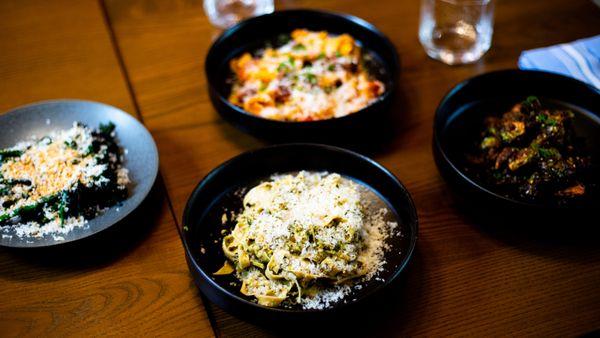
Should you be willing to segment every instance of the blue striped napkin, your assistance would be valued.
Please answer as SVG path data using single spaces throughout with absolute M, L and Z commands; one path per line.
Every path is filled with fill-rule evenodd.
M 592 37 L 554 46 L 526 51 L 521 54 L 518 63 L 519 68 L 523 69 L 542 70 L 566 75 L 577 79 L 592 85 L 600 90 L 600 35 Z

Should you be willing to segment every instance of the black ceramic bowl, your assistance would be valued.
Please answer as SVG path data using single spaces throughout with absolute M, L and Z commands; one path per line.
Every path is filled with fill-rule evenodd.
M 399 68 L 398 56 L 392 43 L 378 30 L 372 25 L 361 19 L 350 15 L 311 10 L 286 10 L 256 17 L 246 20 L 227 30 L 214 42 L 207 55 L 205 63 L 205 69 L 211 101 L 221 116 L 234 125 L 252 134 L 266 139 L 303 141 L 335 138 L 350 135 L 355 138 L 357 132 L 369 131 L 383 122 L 391 102 L 396 85 Z M 296 28 L 305 28 L 311 30 L 324 30 L 334 34 L 348 33 L 360 43 L 365 51 L 372 55 L 376 65 L 373 71 L 376 77 L 386 84 L 386 92 L 374 103 L 355 113 L 339 118 L 309 122 L 286 122 L 271 120 L 253 115 L 227 101 L 230 93 L 232 74 L 229 67 L 229 61 L 245 52 L 251 52 L 263 47 L 267 41 L 273 41 L 281 33 L 289 33 Z
M 572 78 L 546 72 L 518 70 L 503 70 L 480 75 L 460 83 L 443 98 L 435 114 L 433 144 L 433 150 L 436 163 L 442 175 L 462 197 L 477 209 L 482 206 L 484 210 L 512 210 L 518 212 L 525 212 L 531 215 L 572 216 L 577 211 L 585 211 L 591 207 L 600 205 L 596 194 L 580 204 L 560 205 L 528 202 L 502 195 L 468 175 L 465 170 L 465 150 L 476 140 L 483 125 L 484 116 L 492 114 L 500 114 L 508 110 L 515 104 L 532 95 L 540 98 L 542 102 L 554 104 L 570 108 L 575 114 L 574 124 L 577 135 L 585 138 L 586 147 L 591 153 L 594 171 L 598 173 L 598 161 L 600 157 L 600 92 L 593 87 Z M 595 182 L 600 182 L 596 176 Z
M 333 313 L 340 308 L 352 308 L 370 296 L 396 280 L 408 263 L 415 248 L 417 237 L 417 215 L 414 205 L 408 192 L 393 174 L 372 160 L 357 153 L 331 146 L 312 144 L 283 144 L 245 153 L 226 162 L 215 169 L 204 178 L 193 192 L 187 204 L 183 218 L 184 229 L 183 238 L 188 266 L 195 282 L 208 299 L 227 311 L 249 318 L 293 319 Z M 232 229 L 235 225 L 231 219 L 223 226 L 221 220 L 222 212 L 239 212 L 242 208 L 242 195 L 239 190 L 251 188 L 276 173 L 296 172 L 300 170 L 336 172 L 365 186 L 375 193 L 391 212 L 390 217 L 399 223 L 401 235 L 390 237 L 388 244 L 392 247 L 386 254 L 386 263 L 380 276 L 381 280 L 372 279 L 365 284 L 363 288 L 346 297 L 347 303 L 342 302 L 322 310 L 303 310 L 299 308 L 271 308 L 259 305 L 239 292 L 239 284 L 233 287 L 230 283 L 235 281 L 234 276 L 216 276 L 212 275 L 224 264 L 225 258 L 221 246 L 223 236 L 221 229 Z
M 69 233 L 62 235 L 63 239 L 57 239 L 52 235 L 36 238 L 18 236 L 13 228 L 7 227 L 0 231 L 0 246 L 29 248 L 36 247 L 45 247 L 72 242 L 88 237 L 105 230 L 123 219 L 140 205 L 149 193 L 157 177 L 159 160 L 156 146 L 152 137 L 142 124 L 129 114 L 117 108 L 101 103 L 88 101 L 63 99 L 40 102 L 14 109 L 0 116 L 0 149 L 13 146 L 20 141 L 28 140 L 34 135 L 41 137 L 54 131 L 67 129 L 71 128 L 76 120 L 96 129 L 101 123 L 113 122 L 116 127 L 117 140 L 120 146 L 128 151 L 124 156 L 124 165 L 129 171 L 129 175 L 132 182 L 128 187 L 129 191 L 129 197 L 119 205 L 115 205 L 89 221 L 86 226 L 74 229 Z

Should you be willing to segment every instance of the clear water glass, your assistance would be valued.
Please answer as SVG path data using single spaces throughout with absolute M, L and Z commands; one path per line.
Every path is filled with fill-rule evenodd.
M 478 60 L 488 51 L 491 45 L 493 32 L 493 21 L 494 5 L 493 0 L 422 0 L 419 33 L 419 39 L 427 54 L 431 57 L 450 65 L 470 63 Z
M 215 26 L 224 29 L 229 27 L 246 18 L 260 15 L 270 13 L 274 11 L 274 0 L 203 0 L 204 10 L 210 21 Z

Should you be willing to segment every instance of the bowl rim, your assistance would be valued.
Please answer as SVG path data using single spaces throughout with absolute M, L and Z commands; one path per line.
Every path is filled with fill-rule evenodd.
M 250 119 L 259 123 L 263 123 L 270 124 L 274 127 L 290 126 L 290 125 L 307 127 L 326 124 L 334 121 L 347 120 L 357 115 L 366 112 L 364 111 L 391 98 L 393 93 L 398 86 L 397 79 L 400 68 L 399 56 L 396 48 L 389 38 L 374 25 L 367 21 L 359 17 L 350 14 L 334 11 L 299 8 L 281 10 L 249 18 L 241 21 L 224 31 L 211 45 L 206 55 L 204 69 L 207 82 L 209 89 L 215 93 L 220 103 L 224 105 L 229 109 Z M 294 15 L 294 14 L 321 15 L 336 17 L 345 20 L 350 25 L 355 25 L 371 32 L 380 38 L 386 49 L 391 52 L 393 59 L 393 63 L 384 62 L 384 67 L 390 74 L 389 88 L 387 88 L 383 94 L 370 104 L 355 112 L 339 117 L 310 121 L 284 121 L 271 119 L 264 117 L 251 114 L 240 107 L 232 104 L 229 101 L 220 91 L 216 89 L 216 85 L 211 81 L 211 71 L 207 60 L 212 59 L 216 49 L 220 47 L 224 41 L 249 25 L 257 21 L 281 16 Z
M 320 309 L 288 309 L 276 307 L 269 307 L 258 304 L 245 299 L 224 288 L 211 278 L 200 266 L 192 254 L 188 240 L 187 231 L 181 230 L 182 241 L 188 260 L 200 274 L 204 280 L 208 282 L 211 287 L 226 295 L 230 300 L 248 305 L 257 310 L 263 310 L 276 313 L 295 314 L 328 313 L 342 309 L 361 302 L 370 297 L 375 293 L 383 289 L 395 281 L 406 268 L 411 260 L 415 250 L 418 237 L 418 230 L 419 226 L 417 210 L 411 195 L 406 188 L 393 173 L 374 160 L 356 152 L 343 148 L 324 144 L 299 142 L 297 143 L 286 143 L 273 145 L 252 150 L 242 153 L 224 162 L 211 171 L 200 181 L 191 194 L 185 206 L 182 221 L 183 227 L 187 227 L 190 221 L 190 214 L 194 202 L 207 184 L 218 174 L 233 163 L 246 160 L 261 152 L 276 151 L 283 149 L 297 147 L 310 147 L 319 150 L 338 152 L 344 153 L 373 166 L 380 171 L 398 187 L 406 198 L 412 219 L 407 222 L 411 230 L 410 242 L 402 260 L 393 273 L 385 282 L 370 289 L 361 298 L 345 303 L 339 303 L 331 307 Z
M 118 212 L 118 215 L 110 222 L 96 231 L 81 237 L 41 244 L 36 242 L 25 245 L 9 245 L 1 244 L 0 247 L 24 249 L 54 247 L 76 242 L 95 236 L 104 231 L 112 227 L 124 219 L 138 209 L 150 193 L 158 177 L 160 160 L 157 146 L 152 135 L 143 123 L 133 115 L 117 107 L 101 102 L 90 100 L 75 98 L 57 98 L 32 102 L 12 108 L 1 114 L 0 118 L 21 114 L 22 110 L 50 104 L 89 104 L 113 110 L 127 119 L 143 133 L 147 135 L 151 141 L 149 145 L 152 150 L 152 156 L 156 158 L 156 165 L 151 170 L 151 178 L 147 187 L 140 192 L 139 191 L 140 199 L 128 212 Z M 131 194 L 128 198 L 132 198 Z
M 516 76 L 522 76 L 528 74 L 534 74 L 556 80 L 566 81 L 576 86 L 581 86 L 596 93 L 600 97 L 600 90 L 591 85 L 574 78 L 557 73 L 539 70 L 528 70 L 513 68 L 492 71 L 477 75 L 463 80 L 447 91 L 436 108 L 433 121 L 433 144 L 434 148 L 441 156 L 443 160 L 451 169 L 457 175 L 472 188 L 478 190 L 504 202 L 518 206 L 532 209 L 541 210 L 550 208 L 554 209 L 567 210 L 573 208 L 568 206 L 529 202 L 505 196 L 498 193 L 478 183 L 457 167 L 455 163 L 446 152 L 446 149 L 442 143 L 441 136 L 445 128 L 442 124 L 442 120 L 445 123 L 447 119 L 441 119 L 442 109 L 447 103 L 451 99 L 465 87 L 474 81 L 501 75 L 512 74 Z M 440 171 L 443 169 L 437 167 Z

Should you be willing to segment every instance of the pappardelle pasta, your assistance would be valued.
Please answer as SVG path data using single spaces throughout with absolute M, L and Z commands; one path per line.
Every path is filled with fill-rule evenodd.
M 337 174 L 303 172 L 276 176 L 250 190 L 243 199 L 244 210 L 236 217 L 236 227 L 223 239 L 222 248 L 228 260 L 216 275 L 234 273 L 242 283 L 241 294 L 255 297 L 260 305 L 277 306 L 286 301 L 299 304 L 309 300 L 328 288 L 350 283 L 359 277 L 370 278 L 380 270 L 384 262 L 385 241 L 396 224 L 384 221 L 381 212 L 376 215 L 369 215 L 364 205 L 359 185 Z

